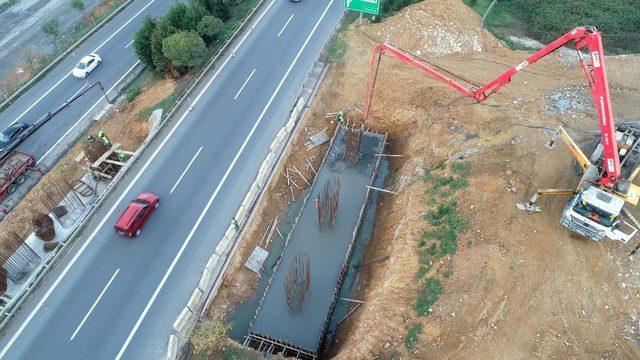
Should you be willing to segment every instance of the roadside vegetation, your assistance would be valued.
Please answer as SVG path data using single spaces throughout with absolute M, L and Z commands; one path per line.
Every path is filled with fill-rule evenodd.
M 582 1 L 542 0 L 511 0 L 509 1 L 498 1 L 486 19 L 486 27 L 498 37 L 503 39 L 510 35 L 525 35 L 544 43 L 549 43 L 570 30 L 578 26 L 592 25 L 597 27 L 603 34 L 604 49 L 609 53 L 615 54 L 640 52 L 640 7 L 637 0 L 586 0 Z M 463 0 L 463 2 L 481 15 L 486 11 L 492 0 Z
M 418 240 L 416 245 L 419 256 L 420 267 L 416 275 L 416 279 L 420 285 L 418 295 L 414 303 L 413 308 L 417 317 L 427 317 L 433 312 L 432 308 L 444 290 L 443 281 L 451 277 L 454 272 L 450 269 L 439 271 L 440 267 L 433 269 L 435 264 L 453 256 L 458 248 L 458 235 L 467 228 L 469 222 L 460 216 L 457 210 L 457 203 L 453 198 L 457 191 L 465 188 L 469 185 L 468 177 L 471 172 L 470 164 L 463 162 L 454 162 L 448 169 L 445 162 L 433 170 L 425 169 L 423 179 L 427 186 L 426 192 L 428 209 L 423 218 L 427 224 L 427 229 Z M 412 352 L 422 332 L 422 323 L 417 323 L 408 329 L 405 339 L 405 347 Z
M 159 76 L 169 76 L 173 78 L 178 78 L 186 74 L 199 65 L 221 47 L 224 42 L 229 38 L 258 0 L 192 0 L 186 4 L 182 3 L 175 3 L 164 17 L 155 18 L 147 17 L 134 37 L 133 47 L 139 59 Z

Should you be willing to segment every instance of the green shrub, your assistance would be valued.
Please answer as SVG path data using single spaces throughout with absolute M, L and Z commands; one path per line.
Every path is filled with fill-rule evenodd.
M 459 176 L 466 177 L 470 174 L 471 168 L 469 164 L 464 162 L 455 162 L 451 164 L 451 168 L 453 172 L 459 175 Z
M 131 103 L 140 93 L 140 89 L 139 84 L 135 83 L 130 86 L 127 89 L 125 94 L 125 98 L 128 103 Z
M 70 3 L 71 7 L 79 11 L 83 11 L 85 9 L 85 5 L 83 1 L 84 0 L 71 0 Z
M 429 315 L 429 310 L 435 303 L 439 297 L 443 290 L 440 280 L 433 278 L 428 278 L 421 290 L 415 303 L 414 308 L 418 316 L 422 316 L 421 317 Z
M 413 351 L 416 343 L 418 341 L 419 337 L 423 332 L 423 325 L 419 323 L 416 323 L 409 328 L 404 342 L 405 346 L 409 351 Z
M 59 21 L 56 19 L 51 19 L 47 21 L 42 25 L 42 29 L 44 33 L 52 37 L 56 37 L 59 33 Z

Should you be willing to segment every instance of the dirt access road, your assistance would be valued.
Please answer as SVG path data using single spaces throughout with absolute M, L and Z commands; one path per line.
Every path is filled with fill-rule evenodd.
M 538 187 L 573 188 L 578 180 L 571 170 L 571 156 L 563 144 L 550 151 L 544 145 L 560 123 L 579 139 L 597 134 L 597 119 L 585 78 L 575 59 L 554 54 L 516 76 L 511 83 L 481 106 L 392 58 L 383 58 L 373 101 L 372 116 L 367 125 L 377 132 L 388 132 L 391 140 L 389 153 L 407 155 L 392 163 L 393 181 L 387 185 L 401 195 L 383 197 L 366 258 L 391 257 L 386 263 L 363 269 L 357 298 L 367 302 L 341 326 L 331 348 L 332 357 L 343 359 L 401 358 L 406 359 L 470 359 L 587 358 L 628 359 L 640 357 L 640 260 L 630 260 L 625 254 L 634 244 L 597 243 L 572 236 L 557 223 L 566 198 L 547 198 L 539 202 L 544 212 L 534 215 L 516 210 L 515 203 L 528 199 Z M 479 27 L 480 17 L 458 0 L 430 0 L 408 7 L 382 23 L 351 27 L 340 35 L 348 50 L 342 63 L 331 67 L 301 127 L 299 138 L 328 125 L 323 115 L 338 109 L 348 110 L 352 117 L 362 109 L 373 45 L 386 40 L 480 85 L 526 58 L 527 52 L 513 50 Z M 444 289 L 428 317 L 417 317 L 413 306 L 422 283 L 415 278 L 420 266 L 418 244 L 424 231 L 431 229 L 423 216 L 431 209 L 428 183 L 423 180 L 425 169 L 433 169 L 443 162 L 448 164 L 461 155 L 472 168 L 468 186 L 454 194 L 460 214 L 469 221 L 469 228 L 459 236 L 456 255 L 440 259 L 426 276 L 441 279 Z M 640 120 L 640 56 L 606 57 L 616 121 Z M 214 306 L 229 310 L 233 304 L 250 296 L 257 277 L 240 266 L 253 246 L 243 243 Z M 248 238 L 260 238 L 269 220 L 279 213 L 289 194 L 274 183 L 266 200 L 273 205 L 257 209 L 260 220 L 249 229 Z M 417 322 L 424 327 L 412 353 L 404 345 L 408 326 Z M 554 105 L 559 99 L 569 106 L 561 111 Z

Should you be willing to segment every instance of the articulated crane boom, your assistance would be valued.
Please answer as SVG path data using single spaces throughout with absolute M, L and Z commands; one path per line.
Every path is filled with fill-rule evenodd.
M 598 113 L 601 136 L 600 144 L 591 158 L 587 158 L 561 127 L 559 131 L 584 171 L 585 175 L 568 206 L 575 206 L 576 195 L 584 208 L 594 210 L 588 214 L 580 209 L 585 216 L 581 217 L 566 208 L 561 223 L 570 229 L 594 240 L 600 240 L 605 236 L 626 242 L 636 233 L 636 229 L 629 235 L 617 230 L 620 213 L 625 200 L 636 205 L 638 201 L 638 187 L 631 184 L 631 179 L 621 179 L 621 157 L 638 153 L 636 146 L 640 141 L 640 130 L 625 128 L 616 130 L 605 67 L 601 33 L 594 27 L 577 27 L 528 57 L 521 63 L 507 70 L 492 81 L 481 87 L 470 84 L 464 84 L 452 79 L 432 65 L 410 53 L 388 43 L 379 44 L 374 48 L 365 104 L 364 114 L 365 122 L 368 118 L 380 61 L 383 54 L 391 56 L 419 69 L 437 80 L 453 88 L 458 92 L 480 103 L 509 83 L 515 74 L 565 45 L 571 42 L 577 51 L 580 63 L 591 89 L 593 100 Z M 618 142 L 625 144 L 624 152 L 619 152 Z M 582 54 L 585 49 L 588 54 L 588 62 Z M 583 191 L 587 194 L 591 202 L 582 196 Z M 579 225 L 570 224 L 574 219 Z M 558 191 L 555 193 L 567 193 L 567 191 Z M 607 217 L 609 221 L 600 221 Z M 550 192 L 545 190 L 539 194 Z M 603 204 L 593 204 L 599 201 Z M 633 177 L 639 172 L 635 171 Z
M 485 101 L 491 95 L 498 92 L 501 87 L 509 83 L 513 75 L 570 42 L 574 42 L 576 51 L 587 47 L 592 61 L 588 64 L 579 51 L 580 62 L 592 90 L 592 94 L 600 120 L 599 123 L 604 153 L 605 172 L 600 180 L 601 185 L 611 188 L 617 184 L 620 178 L 620 163 L 615 135 L 615 126 L 604 64 L 604 56 L 600 32 L 593 27 L 578 27 L 562 36 L 542 49 L 529 56 L 521 63 L 509 69 L 492 81 L 481 87 L 461 84 L 451 79 L 431 65 L 412 54 L 388 43 L 379 44 L 374 48 L 365 106 L 365 122 L 368 118 L 374 88 L 381 56 L 385 54 L 396 58 L 408 64 L 417 68 L 443 83 L 447 84 L 462 94 L 473 99 L 478 103 Z

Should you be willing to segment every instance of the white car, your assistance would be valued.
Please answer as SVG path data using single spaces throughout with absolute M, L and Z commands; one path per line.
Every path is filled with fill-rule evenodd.
M 92 71 L 101 63 L 101 59 L 99 55 L 95 54 L 89 54 L 91 55 L 84 56 L 78 63 L 74 68 L 72 72 L 73 76 L 77 78 L 84 78 Z

